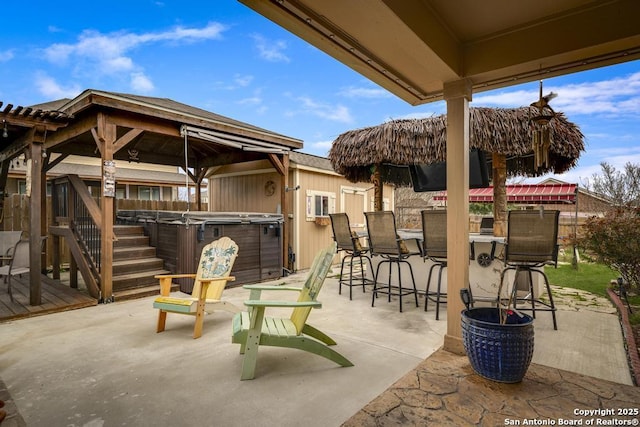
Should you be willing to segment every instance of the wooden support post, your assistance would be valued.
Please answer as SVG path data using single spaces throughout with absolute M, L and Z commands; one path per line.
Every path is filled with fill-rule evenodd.
M 5 228 L 4 220 L 5 216 L 4 214 L 5 210 L 6 185 L 8 177 L 8 173 L 10 166 L 10 160 L 7 159 L 0 161 L 0 230 L 4 230 Z
M 447 103 L 447 136 L 446 140 L 447 186 L 448 203 L 447 218 L 447 331 L 444 341 L 444 349 L 453 353 L 464 354 L 461 326 L 461 312 L 464 306 L 460 296 L 460 290 L 467 287 L 469 282 L 469 164 L 469 104 L 472 92 L 471 83 L 467 80 L 459 80 L 451 83 L 446 83 L 444 87 L 444 97 Z
M 281 158 L 276 154 L 269 153 L 268 156 L 271 163 L 279 174 L 280 176 L 280 186 L 281 210 L 283 217 L 282 242 L 282 266 L 287 265 L 287 269 L 291 269 L 287 262 L 288 260 L 288 248 L 293 243 L 289 241 L 290 230 L 289 221 L 289 207 L 287 191 L 288 187 L 289 169 L 289 153 L 283 153 Z
M 374 211 L 383 211 L 383 184 L 381 176 L 381 165 L 376 165 L 374 172 L 371 179 L 374 185 Z
M 506 156 L 502 154 L 493 153 L 492 158 L 492 172 L 494 207 L 494 236 L 498 236 L 502 237 L 506 236 L 507 222 L 507 205 L 506 182 Z
M 41 305 L 41 280 L 42 260 L 41 256 L 42 250 L 41 230 L 42 220 L 41 200 L 42 192 L 42 146 L 46 133 L 44 128 L 37 126 L 31 130 L 32 134 L 30 148 L 31 163 L 29 172 L 31 177 L 30 186 L 30 197 L 29 244 L 30 248 L 29 252 L 30 284 L 30 305 Z
M 40 204 L 41 210 L 44 214 L 41 217 L 41 225 L 40 223 L 41 236 L 48 237 L 47 211 L 47 205 L 46 201 L 47 197 L 47 182 L 46 175 L 48 160 L 46 151 L 42 145 L 41 154 L 41 171 L 39 184 L 41 189 L 40 194 Z M 46 275 L 47 271 L 47 254 L 48 240 L 44 240 L 42 243 L 41 258 L 41 273 Z
M 116 139 L 116 125 L 108 122 L 108 116 L 103 113 L 98 114 L 97 129 L 98 140 L 101 142 L 102 178 L 101 205 L 100 203 L 102 224 L 101 233 L 101 263 L 100 267 L 101 281 L 100 285 L 101 289 L 102 301 L 106 303 L 113 301 L 113 241 L 114 209 L 114 197 L 106 196 L 104 191 L 105 177 L 105 162 L 109 162 L 113 161 L 114 146 Z

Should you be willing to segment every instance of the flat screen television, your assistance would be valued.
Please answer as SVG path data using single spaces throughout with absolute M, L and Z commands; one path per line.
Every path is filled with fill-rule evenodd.
M 410 165 L 409 170 L 413 188 L 415 192 L 426 192 L 446 190 L 446 162 L 440 162 L 438 163 L 428 164 Z M 485 151 L 474 149 L 469 152 L 469 188 L 484 188 L 490 186 L 488 166 Z

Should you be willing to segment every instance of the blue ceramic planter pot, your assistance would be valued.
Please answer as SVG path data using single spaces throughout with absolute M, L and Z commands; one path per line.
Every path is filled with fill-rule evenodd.
M 480 376 L 497 382 L 512 383 L 521 382 L 530 364 L 533 355 L 534 341 L 533 318 L 525 314 L 521 317 L 516 314 L 509 315 L 506 324 L 500 324 L 498 308 L 483 307 L 467 309 L 462 311 L 462 335 L 464 347 L 472 367 Z

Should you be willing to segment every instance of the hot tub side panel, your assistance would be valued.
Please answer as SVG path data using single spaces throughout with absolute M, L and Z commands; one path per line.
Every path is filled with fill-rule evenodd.
M 204 241 L 199 243 L 199 251 L 205 244 L 226 235 L 237 243 L 239 250 L 232 272 L 236 278 L 236 282 L 230 282 L 228 286 L 233 286 L 273 279 L 281 277 L 282 266 L 281 261 L 280 224 L 276 223 L 263 224 L 254 223 L 250 224 L 206 224 L 204 232 Z

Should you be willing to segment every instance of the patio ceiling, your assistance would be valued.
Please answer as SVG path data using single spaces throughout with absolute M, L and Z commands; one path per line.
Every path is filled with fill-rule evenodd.
M 416 105 L 443 99 L 443 84 L 465 78 L 470 81 L 474 92 L 478 92 L 638 59 L 640 55 L 640 26 L 637 21 L 640 11 L 640 2 L 633 0 L 520 0 L 516 1 L 494 0 L 348 0 L 238 0 L 317 47 L 411 104 Z

